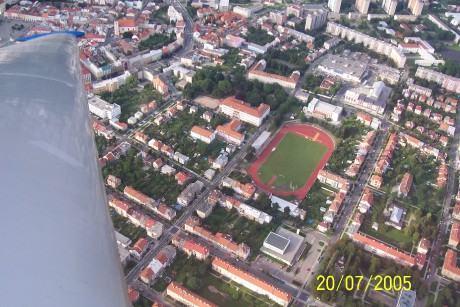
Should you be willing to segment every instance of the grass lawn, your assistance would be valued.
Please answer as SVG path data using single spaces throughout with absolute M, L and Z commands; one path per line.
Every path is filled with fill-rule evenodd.
M 199 295 L 222 307 L 249 306 L 276 306 L 276 304 L 268 299 L 232 282 L 228 283 L 211 274 L 207 274 L 202 280 L 202 286 L 197 290 L 194 291 Z
M 429 293 L 428 296 L 427 303 L 426 301 L 426 306 L 433 306 L 434 302 L 435 296 L 433 293 Z
M 456 51 L 460 51 L 460 46 L 458 45 L 448 45 L 447 44 L 446 49 Z
M 125 218 L 113 211 L 112 220 L 115 230 L 116 230 L 123 235 L 131 239 L 132 243 L 134 243 L 141 237 L 145 237 L 146 235 L 146 230 L 140 227 L 137 227 L 131 223 L 130 222 L 127 218 Z
M 434 292 L 435 291 L 436 291 L 438 284 L 438 282 L 437 281 L 433 281 L 430 286 L 430 291 Z
M 365 225 L 362 230 L 362 231 L 371 236 L 375 238 L 385 242 L 408 252 L 411 252 L 413 246 L 413 242 L 411 237 L 407 236 L 402 230 L 400 231 L 393 227 L 388 226 L 385 232 L 381 228 L 377 231 L 371 228 L 371 221 L 366 221 L 362 224 Z M 406 246 L 407 243 L 407 248 Z
M 327 147 L 319 143 L 309 140 L 302 136 L 291 133 L 287 133 L 259 169 L 258 172 L 259 177 L 264 184 L 268 184 L 276 175 L 276 179 L 272 182 L 271 187 L 275 189 L 290 190 L 295 190 L 304 186 L 323 157 L 327 150 Z

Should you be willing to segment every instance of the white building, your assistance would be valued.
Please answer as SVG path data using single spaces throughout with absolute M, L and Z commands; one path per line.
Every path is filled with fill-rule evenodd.
M 111 104 L 101 99 L 98 96 L 94 96 L 89 99 L 88 100 L 89 111 L 99 117 L 103 119 L 111 119 L 118 118 L 121 114 L 121 107 L 117 104 Z
M 314 30 L 323 27 L 327 22 L 328 15 L 328 11 L 321 9 L 319 10 L 309 11 L 306 17 L 305 30 Z
M 389 97 L 391 93 L 391 88 L 387 87 L 382 80 L 374 83 L 372 87 L 365 86 L 348 90 L 345 94 L 344 99 L 345 103 L 349 104 L 372 113 L 383 114 L 386 106 L 386 102 Z
M 191 130 L 190 134 L 192 138 L 197 139 L 206 143 L 209 144 L 215 139 L 215 131 L 211 131 L 204 128 L 198 126 L 194 126 Z
M 334 123 L 335 122 L 339 121 L 339 118 L 342 112 L 342 107 L 341 107 L 327 103 L 316 98 L 313 98 L 311 102 L 309 103 L 308 107 L 304 107 L 303 109 L 304 113 L 309 113 L 321 116 L 322 117 L 327 119 L 331 119 Z
M 248 104 L 241 100 L 236 99 L 231 97 L 228 97 L 221 102 L 219 107 L 221 112 L 231 117 L 235 117 L 242 121 L 253 125 L 257 127 L 261 125 L 263 120 L 267 117 L 270 111 L 270 106 L 264 104 L 260 104 L 258 108 L 253 108 Z
M 334 13 L 339 13 L 340 11 L 341 4 L 342 0 L 329 0 L 328 2 L 328 6 L 330 10 Z

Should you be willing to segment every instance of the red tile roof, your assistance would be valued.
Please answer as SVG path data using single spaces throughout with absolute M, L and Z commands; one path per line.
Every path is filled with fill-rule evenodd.
M 444 262 L 443 266 L 443 270 L 446 270 L 451 272 L 456 275 L 460 276 L 460 268 L 458 267 L 457 266 L 457 252 L 453 250 L 449 249 L 448 250 L 446 253 Z
M 134 244 L 133 248 L 140 254 L 144 252 L 147 248 L 149 243 L 146 239 L 142 238 L 141 238 Z
M 236 276 L 262 289 L 283 300 L 287 303 L 291 302 L 292 297 L 289 293 L 247 272 L 218 257 L 215 257 L 212 262 L 212 265 L 220 268 L 227 271 Z
M 144 194 L 136 190 L 130 186 L 126 186 L 124 190 L 124 194 L 131 197 L 141 203 L 145 204 L 150 202 L 151 198 Z
M 185 243 L 183 247 L 184 251 L 185 250 L 193 251 L 200 254 L 204 257 L 205 257 L 209 254 L 210 250 L 209 248 L 205 246 L 198 243 L 191 239 L 188 239 Z
M 198 126 L 194 126 L 191 130 L 191 132 L 193 132 L 197 134 L 207 138 L 211 138 L 213 134 L 213 132 L 204 128 Z
M 406 253 L 393 248 L 392 247 L 381 242 L 377 241 L 370 237 L 361 234 L 358 232 L 353 235 L 353 240 L 361 244 L 369 246 L 375 249 L 388 254 L 403 261 L 408 264 L 412 266 L 416 266 L 416 258 Z
M 224 105 L 239 111 L 259 118 L 268 110 L 270 110 L 270 106 L 269 106 L 265 104 L 260 104 L 258 108 L 254 108 L 250 106 L 250 105 L 241 100 L 236 99 L 231 97 L 228 97 L 219 104 Z
M 175 282 L 171 282 L 168 286 L 167 288 L 167 292 L 171 292 L 179 296 L 191 306 L 210 307 L 216 307 L 219 305 L 216 305 L 184 287 L 179 284 Z

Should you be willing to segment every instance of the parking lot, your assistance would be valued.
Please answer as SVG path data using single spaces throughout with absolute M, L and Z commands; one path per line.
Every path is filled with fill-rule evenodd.
M 0 17 L 0 39 L 1 37 L 0 45 L 4 45 L 4 44 L 9 42 L 11 37 L 15 40 L 23 35 L 35 24 L 26 22 L 19 20 L 14 20 L 6 19 L 2 17 Z M 16 25 L 21 26 L 22 24 L 23 28 L 20 30 L 13 30 L 12 27 Z

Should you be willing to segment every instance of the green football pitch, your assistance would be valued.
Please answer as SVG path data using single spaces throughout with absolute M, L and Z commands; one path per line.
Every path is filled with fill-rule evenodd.
M 291 133 L 287 133 L 274 149 L 263 163 L 258 170 L 258 176 L 263 183 L 274 189 L 293 191 L 299 189 L 305 185 L 317 166 L 319 164 L 327 150 L 326 146 L 308 139 L 303 136 Z

